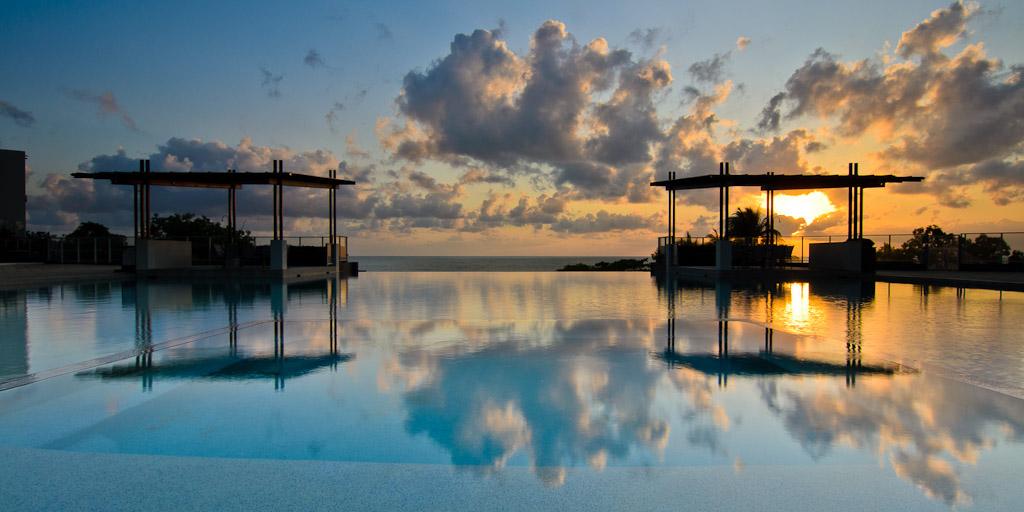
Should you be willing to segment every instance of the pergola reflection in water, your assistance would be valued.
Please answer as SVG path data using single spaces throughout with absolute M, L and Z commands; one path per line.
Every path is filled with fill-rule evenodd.
M 843 290 L 842 294 L 847 297 L 846 310 L 845 362 L 824 356 L 813 358 L 775 351 L 775 328 L 772 322 L 775 298 L 781 291 L 781 283 L 773 283 L 765 287 L 764 343 L 756 350 L 730 350 L 729 322 L 756 325 L 754 321 L 731 319 L 729 313 L 733 283 L 727 280 L 718 280 L 714 283 L 716 307 L 718 311 L 717 328 L 717 350 L 681 352 L 676 348 L 677 322 L 676 295 L 680 280 L 658 278 L 666 299 L 666 341 L 664 350 L 654 355 L 671 369 L 683 367 L 717 377 L 718 386 L 726 387 L 730 376 L 756 377 L 763 376 L 808 376 L 845 377 L 846 386 L 856 386 L 857 375 L 893 375 L 899 373 L 915 373 L 915 370 L 897 363 L 880 361 L 865 363 L 862 356 L 861 309 L 864 302 L 871 300 L 874 291 L 858 282 L 836 282 L 835 285 L 846 288 L 853 287 L 858 290 Z M 801 294 L 807 294 L 807 283 L 794 283 L 793 286 L 802 285 L 799 289 Z
M 290 285 L 276 282 L 249 286 L 269 293 L 273 320 L 241 324 L 238 320 L 238 306 L 243 295 L 238 282 L 225 283 L 224 301 L 227 307 L 228 333 L 228 351 L 213 348 L 208 355 L 177 357 L 172 354 L 154 363 L 153 354 L 160 349 L 152 343 L 151 303 L 159 294 L 150 292 L 149 286 L 143 281 L 136 282 L 135 308 L 136 314 L 136 354 L 133 362 L 111 365 L 77 373 L 78 377 L 97 378 L 102 380 L 141 379 L 144 391 L 151 391 L 155 380 L 221 380 L 232 381 L 273 379 L 275 390 L 283 391 L 287 380 L 325 369 L 337 370 L 339 364 L 352 360 L 356 354 L 338 352 L 338 307 L 341 288 L 347 294 L 347 281 L 335 278 Z M 286 349 L 286 337 L 285 304 L 288 299 L 289 287 L 321 292 L 325 295 L 328 314 L 328 349 L 326 354 L 287 354 Z M 265 355 L 239 347 L 239 330 L 268 324 L 273 326 L 273 353 Z

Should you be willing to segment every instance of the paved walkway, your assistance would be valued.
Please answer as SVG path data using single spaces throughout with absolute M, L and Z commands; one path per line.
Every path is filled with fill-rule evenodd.
M 876 272 L 876 281 L 970 288 L 980 288 L 1013 291 L 1024 291 L 1024 272 L 982 272 L 960 271 L 941 271 L 937 270 L 923 271 L 892 271 L 885 270 Z
M 14 263 L 12 264 L 0 264 L 0 289 L 13 289 L 55 284 L 59 283 L 98 280 L 116 280 L 128 278 L 132 275 L 119 272 L 120 266 L 116 265 L 56 264 L 30 263 Z

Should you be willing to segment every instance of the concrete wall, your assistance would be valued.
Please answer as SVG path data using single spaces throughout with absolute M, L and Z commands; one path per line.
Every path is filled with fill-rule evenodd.
M 26 155 L 23 151 L 0 150 L 0 181 L 3 185 L 0 189 L 0 231 L 12 231 L 16 233 L 23 233 L 26 227 L 26 183 L 25 179 Z
M 851 241 L 828 243 L 815 243 L 809 244 L 809 267 L 813 270 L 819 270 L 857 273 L 874 271 L 874 252 L 873 243 L 869 240 L 849 240 Z
M 136 261 L 136 271 L 143 271 L 161 269 L 170 269 L 187 268 L 192 266 L 192 246 L 190 241 L 159 240 L 138 240 L 135 247 Z
M 716 260 L 716 269 L 721 270 L 732 269 L 732 243 L 727 240 L 719 240 L 715 242 Z

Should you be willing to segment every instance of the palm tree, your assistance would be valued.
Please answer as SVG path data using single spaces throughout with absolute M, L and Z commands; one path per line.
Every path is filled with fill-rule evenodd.
M 747 245 L 753 245 L 758 238 L 766 243 L 770 233 L 777 238 L 780 234 L 777 230 L 769 229 L 768 218 L 762 218 L 759 210 L 751 208 L 737 208 L 736 212 L 727 219 L 728 225 L 728 231 L 730 238 L 739 238 L 744 240 Z

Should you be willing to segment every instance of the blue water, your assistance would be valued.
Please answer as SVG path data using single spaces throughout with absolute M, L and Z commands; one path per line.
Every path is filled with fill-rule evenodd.
M 503 257 L 461 256 L 359 256 L 352 258 L 358 261 L 361 270 L 370 271 L 388 271 L 421 272 L 427 271 L 470 272 L 484 271 L 491 272 L 521 272 L 526 271 L 539 272 L 556 271 L 568 265 L 580 263 L 593 265 L 601 261 L 610 262 L 622 259 L 639 259 L 645 256 L 507 256 Z
M 756 505 L 765 490 L 737 483 L 765 468 L 818 468 L 823 476 L 838 467 L 840 477 L 814 484 L 839 504 L 871 494 L 841 476 L 868 470 L 904 508 L 1011 509 L 1024 495 L 1018 481 L 1024 453 L 1024 340 L 1017 324 L 1024 315 L 1024 294 L 861 283 L 797 283 L 770 287 L 665 285 L 642 273 L 437 272 L 369 272 L 357 278 L 286 285 L 140 282 L 63 285 L 0 293 L 0 381 L 22 385 L 0 392 L 0 447 L 62 453 L 339 462 L 450 467 L 482 487 L 527 470 L 548 497 L 621 469 L 636 468 L 629 485 L 642 487 L 666 472 L 690 467 L 710 473 L 744 503 Z M 648 493 L 683 492 L 686 480 Z M 120 352 L 124 359 L 95 361 Z

